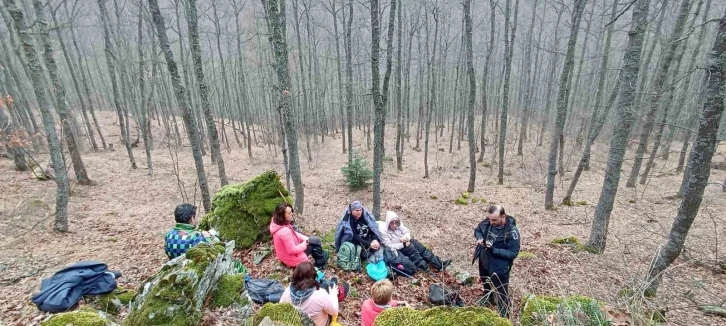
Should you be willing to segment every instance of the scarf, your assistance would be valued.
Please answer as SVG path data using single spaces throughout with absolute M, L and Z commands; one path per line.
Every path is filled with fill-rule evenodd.
M 298 290 L 291 285 L 290 288 L 290 294 L 292 301 L 293 305 L 297 306 L 301 304 L 306 300 L 314 293 L 315 289 L 316 288 L 310 288 L 306 290 Z

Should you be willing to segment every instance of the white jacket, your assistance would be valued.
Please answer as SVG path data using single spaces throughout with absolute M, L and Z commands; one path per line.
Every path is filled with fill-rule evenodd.
M 404 247 L 403 240 L 410 241 L 411 237 L 409 229 L 404 226 L 399 217 L 396 213 L 391 211 L 387 211 L 386 216 L 386 221 L 380 224 L 379 230 L 381 234 L 381 240 L 383 245 L 388 248 L 396 250 L 400 250 Z M 390 222 L 394 220 L 400 221 L 398 227 L 394 230 L 390 230 L 389 227 Z

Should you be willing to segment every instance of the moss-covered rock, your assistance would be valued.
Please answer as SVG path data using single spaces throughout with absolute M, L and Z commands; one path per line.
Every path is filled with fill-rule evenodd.
M 533 259 L 537 257 L 536 254 L 526 251 L 520 251 L 517 256 L 518 259 Z
M 450 325 L 465 326 L 510 326 L 513 324 L 506 319 L 502 318 L 496 313 L 488 308 L 478 307 L 457 308 L 451 307 L 437 307 L 421 311 L 412 309 L 407 307 L 402 307 L 384 310 L 376 319 L 374 326 L 389 326 L 406 325 L 429 326 Z
M 253 319 L 253 326 L 258 326 L 266 316 L 273 322 L 277 322 L 292 326 L 315 326 L 315 325 L 311 318 L 304 312 L 287 303 L 267 303 L 261 307 L 261 308 L 255 315 Z
M 520 319 L 520 326 L 532 326 L 541 325 L 553 322 L 558 325 L 577 325 L 600 326 L 608 326 L 607 316 L 602 310 L 603 304 L 597 300 L 587 297 L 578 295 L 564 298 L 548 296 L 539 296 L 531 295 L 523 301 Z
M 131 310 L 123 325 L 134 326 L 138 325 L 155 326 L 192 326 L 198 324 L 202 316 L 202 310 L 205 300 L 217 285 L 221 277 L 226 274 L 234 274 L 236 270 L 231 257 L 235 244 L 231 240 L 228 244 L 219 243 L 212 245 L 203 243 L 189 250 L 185 255 L 175 258 L 164 265 L 158 273 L 140 287 L 139 293 L 131 304 Z
M 119 287 L 112 292 L 106 294 L 95 296 L 85 296 L 85 298 L 90 304 L 92 306 L 99 310 L 116 315 L 122 310 L 130 304 L 137 294 L 135 290 L 130 290 Z
M 581 244 L 577 237 L 573 236 L 568 236 L 564 237 L 560 237 L 554 238 L 551 242 L 552 244 L 565 245 L 579 245 Z
M 61 313 L 54 315 L 46 321 L 41 322 L 41 326 L 109 326 L 116 325 L 102 314 L 94 311 L 82 310 Z
M 264 241 L 269 240 L 270 236 L 268 227 L 270 223 L 272 214 L 276 206 L 283 201 L 291 203 L 292 199 L 280 180 L 279 174 L 271 170 L 261 174 L 242 184 L 232 184 L 222 187 L 215 195 L 212 202 L 212 210 L 200 222 L 199 227 L 205 230 L 212 228 L 218 230 L 221 238 L 226 241 L 234 240 L 238 248 L 244 249 L 249 247 L 257 241 Z
M 250 304 L 247 298 L 241 295 L 244 288 L 244 274 L 226 274 L 221 277 L 213 294 L 211 304 L 211 308 L 224 307 L 228 307 L 236 303 L 244 306 Z
M 455 204 L 460 205 L 467 205 L 469 204 L 468 199 L 467 199 L 463 197 L 459 197 L 455 200 Z
M 465 198 L 466 199 L 472 198 L 471 197 L 471 193 L 467 192 L 463 192 L 461 195 L 461 197 Z

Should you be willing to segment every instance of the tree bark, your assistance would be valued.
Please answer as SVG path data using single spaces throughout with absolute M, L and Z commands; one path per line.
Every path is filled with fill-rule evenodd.
M 146 90 L 146 81 L 145 66 L 143 48 L 143 17 L 144 9 L 143 2 L 139 2 L 138 27 L 138 45 L 139 67 L 139 83 L 140 105 L 139 110 L 141 113 L 141 128 L 146 156 L 148 171 L 149 175 L 153 175 L 153 168 L 151 154 L 151 148 L 152 146 L 149 133 L 151 132 L 148 121 L 149 117 L 147 106 L 149 105 L 145 94 Z
M 567 205 L 572 205 L 571 199 L 582 172 L 589 163 L 591 153 L 591 149 L 603 126 L 606 118 L 610 110 L 610 102 L 615 100 L 619 86 L 619 81 L 612 92 L 611 100 L 605 108 L 606 109 L 601 115 L 600 111 L 602 107 L 602 100 L 605 90 L 612 37 L 615 23 L 614 22 L 617 17 L 619 0 L 614 0 L 609 21 L 612 22 L 608 28 L 602 56 L 596 96 L 593 110 L 590 117 L 590 126 L 583 152 L 566 194 L 562 200 L 562 204 Z
M 488 48 L 484 66 L 483 69 L 484 70 L 482 80 L 482 115 L 481 126 L 480 141 L 481 149 L 479 157 L 477 161 L 479 162 L 483 162 L 486 144 L 486 130 L 488 110 L 488 93 L 487 88 L 491 59 L 494 49 L 495 21 L 496 3 L 492 0 L 490 0 L 490 30 Z
M 191 147 L 197 173 L 197 177 L 202 197 L 203 206 L 206 212 L 210 212 L 211 204 L 207 178 L 204 168 L 204 164 L 201 151 L 201 146 L 197 128 L 184 86 L 182 85 L 179 73 L 170 45 L 166 32 L 166 28 L 159 7 L 158 0 L 149 0 L 149 5 L 153 21 L 156 28 L 160 47 L 164 55 L 178 104 L 181 109 Z
M 402 140 L 403 128 L 404 128 L 403 124 L 402 93 L 402 49 L 403 45 L 402 40 L 402 18 L 401 14 L 402 8 L 402 3 L 397 6 L 398 26 L 397 36 L 398 42 L 397 51 L 396 74 L 395 88 L 396 94 L 396 136 L 395 141 L 396 161 L 397 171 L 403 171 L 402 162 L 402 149 L 403 145 Z
M 610 214 L 612 210 L 620 179 L 620 175 L 629 134 L 636 113 L 634 109 L 635 87 L 630 81 L 637 80 L 640 69 L 640 62 L 650 0 L 637 0 L 634 6 L 631 31 L 629 31 L 627 44 L 623 58 L 623 67 L 618 78 L 623 81 L 619 89 L 619 98 L 617 106 L 617 117 L 610 146 L 605 176 L 601 193 L 595 212 L 592 224 L 591 233 L 587 245 L 596 253 L 602 253 L 605 248 Z
M 0 107 L 0 134 L 4 138 L 8 153 L 12 155 L 14 163 L 14 167 L 16 171 L 28 171 L 28 166 L 25 158 L 23 146 L 23 140 L 21 136 L 15 128 L 13 121 L 5 113 L 4 109 Z M 0 104 L 4 104 L 10 113 L 14 108 L 12 104 L 13 99 L 9 95 L 5 97 L 0 96 Z
M 62 130 L 72 161 L 72 163 L 78 184 L 83 185 L 94 185 L 93 181 L 89 178 L 81 156 L 76 134 L 73 133 L 71 121 L 72 118 L 69 112 L 64 88 L 58 75 L 58 70 L 55 61 L 51 41 L 49 35 L 47 22 L 44 15 L 43 4 L 38 0 L 34 0 L 33 4 L 36 14 L 36 23 L 39 25 L 41 42 L 42 42 L 45 65 L 51 80 L 57 104 L 57 112 L 62 124 Z
M 558 172 L 557 167 L 557 159 L 558 149 L 561 153 L 565 148 L 559 148 L 561 141 L 564 136 L 564 129 L 566 121 L 570 89 L 570 85 L 572 81 L 572 72 L 574 68 L 574 61 L 575 49 L 579 32 L 579 26 L 582 19 L 582 14 L 587 0 L 576 0 L 574 4 L 574 9 L 572 13 L 572 19 L 570 33 L 564 65 L 559 84 L 560 86 L 557 101 L 557 114 L 548 157 L 548 167 L 547 184 L 545 196 L 545 208 L 549 210 L 554 208 L 553 200 L 555 184 L 555 179 Z
M 46 89 L 48 89 L 42 71 L 41 66 L 35 46 L 35 41 L 26 23 L 24 15 L 15 2 L 15 0 L 4 0 L 5 5 L 12 19 L 27 61 L 28 76 L 31 80 L 42 117 L 50 152 L 50 156 L 57 186 L 56 193 L 56 208 L 54 220 L 54 230 L 60 232 L 68 232 L 68 210 L 69 188 L 68 177 L 62 155 L 61 147 L 56 133 L 54 120 L 47 97 Z
M 724 99 L 726 92 L 726 12 L 720 18 L 716 38 L 708 60 L 708 67 L 704 82 L 706 86 L 703 108 L 700 116 L 698 130 L 696 139 L 689 162 L 691 169 L 688 184 L 685 191 L 677 214 L 666 242 L 658 251 L 649 271 L 646 280 L 648 290 L 646 294 L 654 296 L 660 283 L 662 274 L 676 259 L 681 253 L 691 226 L 697 215 L 710 174 L 711 162 L 716 149 L 717 135 L 722 114 L 724 110 Z
M 353 81 L 352 58 L 352 33 L 353 11 L 353 0 L 348 0 L 348 17 L 347 28 L 345 28 L 345 39 L 346 61 L 346 69 L 347 81 L 345 86 L 346 90 L 346 117 L 348 129 L 347 128 L 348 142 L 348 164 L 352 164 L 352 153 L 353 149 L 352 140 L 352 134 L 353 126 L 352 122 L 353 110 L 353 92 L 352 87 Z
M 667 79 L 669 69 L 674 58 L 677 49 L 681 41 L 680 39 L 690 7 L 690 0 L 682 0 L 677 20 L 672 33 L 667 43 L 668 46 L 654 78 L 653 84 L 650 90 L 651 94 L 650 103 L 650 107 L 645 116 L 645 120 L 640 134 L 639 143 L 629 178 L 625 187 L 634 187 L 638 177 L 650 135 L 654 126 L 655 118 L 661 103 L 660 99 L 663 92 L 663 88 Z M 653 151 L 658 150 L 654 148 Z
M 510 6 L 511 0 L 507 0 L 505 12 L 505 49 L 504 80 L 502 106 L 499 136 L 499 158 L 498 181 L 499 186 L 504 184 L 504 167 L 505 147 L 508 119 L 509 94 L 510 90 L 510 80 L 514 43 L 516 32 L 519 0 L 516 0 L 515 5 L 513 23 L 511 29 L 511 38 L 510 40 L 509 32 Z
M 206 123 L 208 136 L 210 140 L 211 154 L 215 159 L 220 177 L 221 186 L 226 186 L 229 182 L 227 177 L 223 158 L 221 154 L 219 136 L 213 116 L 208 94 L 208 90 L 203 69 L 201 54 L 201 48 L 199 42 L 198 25 L 198 21 L 196 5 L 196 0 L 187 0 L 187 16 L 189 39 L 196 78 L 202 103 L 202 107 Z M 224 86 L 224 90 L 228 89 L 226 74 L 223 60 L 222 62 L 222 67 Z M 219 30 L 217 30 L 217 40 L 220 60 L 222 60 L 221 48 L 219 46 Z M 213 5 L 214 11 L 216 17 L 216 6 Z M 225 98 L 228 94 L 224 92 Z M 216 26 L 219 27 L 217 22 Z
M 126 121 L 124 117 L 124 112 L 122 107 L 116 72 L 116 59 L 113 53 L 113 51 L 108 23 L 108 16 L 105 4 L 105 0 L 97 0 L 100 10 L 100 19 L 102 22 L 104 33 L 104 41 L 106 60 L 110 79 L 112 85 L 114 105 L 117 113 L 122 141 L 127 151 L 132 169 L 136 169 L 137 168 L 130 142 L 127 134 Z
M 533 84 L 531 88 L 528 82 L 531 75 L 532 66 L 530 62 L 532 53 L 532 46 L 535 22 L 538 0 L 534 0 L 532 7 L 532 18 L 528 35 L 528 39 L 526 44 L 525 57 L 523 60 L 524 66 L 526 64 L 523 81 L 526 83 L 524 93 L 524 103 L 521 115 L 521 123 L 517 149 L 517 156 L 523 156 L 523 147 L 527 132 L 527 127 L 533 89 Z M 584 47 L 586 49 L 586 41 Z
M 463 6 L 465 25 L 466 63 L 469 81 L 469 92 L 467 108 L 468 114 L 467 119 L 469 154 L 469 165 L 470 172 L 467 190 L 469 193 L 473 193 L 475 189 L 476 173 L 477 166 L 476 163 L 476 148 L 474 126 L 474 110 L 476 94 L 476 87 L 475 74 L 473 62 L 472 30 L 471 5 L 471 0 L 464 0 Z

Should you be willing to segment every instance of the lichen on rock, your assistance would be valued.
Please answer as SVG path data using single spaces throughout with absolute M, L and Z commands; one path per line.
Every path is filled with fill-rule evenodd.
M 605 326 L 609 325 L 606 315 L 602 310 L 603 304 L 595 299 L 589 297 L 577 295 L 563 298 L 558 297 L 529 295 L 522 304 L 520 323 L 521 326 L 531 326 L 540 325 L 546 322 L 553 320 L 558 324 L 567 325 L 578 325 Z
M 270 236 L 268 227 L 273 212 L 276 206 L 283 201 L 291 203 L 292 199 L 280 180 L 279 176 L 275 171 L 269 170 L 241 184 L 232 184 L 222 187 L 215 195 L 212 202 L 212 209 L 200 222 L 199 227 L 206 230 L 213 228 L 219 231 L 220 237 L 225 241 L 234 240 L 238 248 L 243 249 L 248 248 L 258 241 L 268 240 Z
M 234 247 L 234 241 L 227 243 L 208 244 L 202 243 L 191 249 L 184 255 L 178 257 L 166 263 L 157 274 L 141 286 L 139 293 L 131 305 L 131 310 L 123 324 L 130 326 L 142 325 L 155 326 L 190 326 L 197 325 L 202 317 L 202 309 L 206 298 L 216 288 L 221 276 L 228 274 L 234 274 L 235 270 L 231 257 Z
M 98 312 L 86 310 L 78 310 L 74 311 L 56 314 L 47 320 L 42 322 L 41 321 L 41 326 L 111 326 L 117 325 L 110 320 L 103 314 Z
M 381 326 L 410 325 L 430 326 L 447 325 L 470 326 L 513 326 L 510 321 L 501 317 L 496 313 L 488 308 L 480 307 L 455 308 L 453 307 L 436 307 L 421 311 L 412 309 L 407 307 L 403 307 L 384 310 L 376 319 L 374 326 Z
M 253 319 L 253 326 L 259 326 L 265 317 L 267 317 L 273 322 L 278 322 L 290 326 L 316 326 L 312 320 L 306 313 L 299 309 L 288 303 L 265 303 L 255 315 Z

